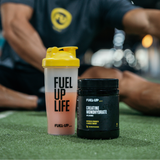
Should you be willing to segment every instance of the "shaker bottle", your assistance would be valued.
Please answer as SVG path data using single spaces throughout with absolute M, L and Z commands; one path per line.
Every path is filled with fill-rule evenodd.
M 76 105 L 77 91 L 77 87 L 78 69 L 80 65 L 80 62 L 78 58 L 76 58 L 76 51 L 77 47 L 64 47 L 60 48 L 54 47 L 52 48 L 48 48 L 46 56 L 47 57 L 43 59 L 42 66 L 44 67 L 45 81 L 45 90 L 46 104 L 46 108 L 48 123 L 48 134 L 57 135 L 71 135 L 75 133 L 75 115 Z

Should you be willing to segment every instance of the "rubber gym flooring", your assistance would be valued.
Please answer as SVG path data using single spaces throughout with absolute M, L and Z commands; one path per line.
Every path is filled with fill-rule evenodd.
M 160 117 L 145 116 L 138 112 L 129 108 L 129 107 L 122 103 L 120 103 L 120 137 L 116 139 L 106 140 L 90 140 L 78 138 L 76 134 L 71 136 L 55 136 L 47 134 L 47 121 L 46 112 L 17 111 L 10 111 L 0 112 L 0 159 L 160 159 Z

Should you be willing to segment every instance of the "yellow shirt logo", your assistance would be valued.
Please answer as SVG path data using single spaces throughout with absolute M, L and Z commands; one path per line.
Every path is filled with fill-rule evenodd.
M 53 25 L 53 29 L 54 29 L 60 32 L 62 30 L 68 27 L 70 24 L 72 20 L 72 15 L 66 10 L 62 8 L 56 8 L 52 10 L 51 15 L 51 20 Z

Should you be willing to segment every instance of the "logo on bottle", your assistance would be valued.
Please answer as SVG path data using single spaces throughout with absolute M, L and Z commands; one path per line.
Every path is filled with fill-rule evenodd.
M 54 126 L 58 128 L 68 127 L 72 127 L 72 125 L 66 124 L 55 124 Z
M 54 98 L 55 102 L 54 100 L 55 106 L 54 104 L 55 108 L 54 107 L 56 113 L 57 112 L 62 112 L 66 111 L 67 112 L 69 111 L 70 101 L 71 100 L 64 100 L 63 98 L 66 94 L 66 88 L 73 88 L 72 84 L 72 80 L 71 77 L 54 77 Z
M 59 32 L 68 27 L 70 24 L 72 20 L 72 15 L 66 10 L 62 8 L 56 8 L 52 10 L 51 15 L 51 20 L 53 25 L 53 29 L 59 31 Z

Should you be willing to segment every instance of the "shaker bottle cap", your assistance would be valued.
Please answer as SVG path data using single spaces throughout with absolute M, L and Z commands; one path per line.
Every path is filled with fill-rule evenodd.
M 78 67 L 80 66 L 80 62 L 78 58 L 76 58 L 76 49 L 78 49 L 78 47 L 74 47 L 75 46 L 71 47 L 63 47 L 59 48 L 55 47 L 49 48 L 47 49 L 46 58 L 44 58 L 42 62 L 42 66 L 45 68 L 46 67 L 53 67 L 51 66 L 56 67 L 56 66 L 58 67 L 62 66 L 63 67 L 69 66 L 74 67 Z

